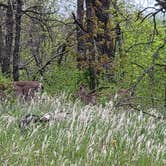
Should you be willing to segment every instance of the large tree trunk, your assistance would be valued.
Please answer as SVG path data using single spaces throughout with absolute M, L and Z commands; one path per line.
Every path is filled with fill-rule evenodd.
M 85 33 L 77 24 L 77 53 L 78 53 L 77 57 L 77 61 L 78 65 L 77 66 L 80 70 L 82 67 L 82 62 L 83 64 L 86 60 L 86 53 L 85 42 L 83 38 L 83 36 Z M 77 0 L 77 21 L 79 21 L 79 22 L 82 26 L 83 27 L 84 10 L 84 0 Z
M 10 77 L 11 72 L 10 67 L 10 62 L 12 54 L 12 50 L 13 36 L 13 5 L 11 1 L 12 0 L 8 0 L 8 5 L 6 15 L 6 44 L 5 53 L 3 57 L 2 58 L 2 73 L 3 73 L 8 77 Z
M 21 13 L 22 7 L 22 0 L 18 0 L 16 1 L 17 3 L 17 7 L 15 16 L 16 24 L 16 29 L 15 40 L 15 44 L 13 54 L 13 77 L 14 81 L 18 81 L 19 79 L 19 59 L 20 61 L 19 55 L 20 45 L 20 41 L 21 25 L 21 21 L 22 11 Z
M 112 65 L 114 61 L 115 53 L 115 34 L 113 25 L 111 23 L 110 13 L 108 12 L 110 7 L 110 4 L 111 0 L 97 0 L 99 1 L 93 0 L 93 4 L 95 12 L 96 29 L 95 40 L 98 53 L 98 64 L 100 71 L 99 69 L 98 74 L 102 74 L 102 73 L 111 81 L 115 80 L 113 79 L 114 75 L 112 70 Z
M 4 42 L 3 37 L 2 24 L 1 22 L 0 25 L 0 68 L 2 65 L 2 58 L 4 55 L 4 45 L 3 40 Z M 3 20 L 3 12 L 0 6 L 0 20 Z
M 92 0 L 86 0 L 86 11 L 87 27 L 87 32 L 88 34 L 86 43 L 87 45 L 87 55 L 86 55 L 88 59 L 89 71 L 89 78 L 90 78 L 89 82 L 89 86 L 91 90 L 95 89 L 96 87 L 96 82 L 95 65 L 95 54 L 94 37 L 94 11 L 93 7 Z
M 97 32 L 95 40 L 96 40 L 96 43 L 99 53 L 100 56 L 105 55 L 110 59 L 114 58 L 115 50 L 114 44 L 114 40 L 112 36 L 111 35 L 111 28 L 110 19 L 108 11 L 110 7 L 110 0 L 97 0 L 101 3 L 97 3 L 99 2 L 93 0 L 93 4 L 95 12 L 97 23 L 98 27 L 97 28 L 98 32 Z
M 3 43 L 2 30 L 2 25 L 0 23 L 0 66 L 1 68 L 2 60 L 2 53 L 3 47 Z

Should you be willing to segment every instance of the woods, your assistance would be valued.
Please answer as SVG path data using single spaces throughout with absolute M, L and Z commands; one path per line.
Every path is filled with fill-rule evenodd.
M 0 129 L 1 133 L 0 140 L 0 165 L 100 165 L 165 165 L 166 129 L 165 125 L 166 119 L 166 21 L 165 17 L 166 9 L 166 0 L 137 1 L 119 0 L 34 0 L 0 0 Z
M 82 83 L 88 85 L 90 92 L 103 86 L 111 87 L 107 94 L 99 97 L 110 99 L 109 94 L 113 95 L 119 90 L 124 88 L 129 89 L 129 93 L 136 96 L 147 96 L 146 101 L 138 101 L 144 103 L 149 102 L 150 106 L 155 107 L 162 104 L 165 108 L 166 103 L 165 72 L 165 60 L 164 49 L 165 45 L 164 22 L 160 16 L 165 13 L 165 1 L 156 1 L 155 7 L 148 7 L 141 10 L 131 8 L 128 3 L 124 3 L 121 1 L 87 1 L 79 0 L 76 2 L 77 6 L 75 13 L 71 11 L 71 15 L 65 18 L 60 19 L 55 1 L 42 1 L 40 4 L 38 1 L 26 2 L 20 0 L 14 1 L 0 2 L 1 15 L 0 36 L 1 40 L 0 45 L 1 71 L 3 76 L 14 81 L 23 80 L 40 80 L 42 79 L 48 90 L 55 92 L 68 87 L 72 93 L 78 90 Z M 73 73 L 71 81 L 66 82 L 65 73 L 69 72 Z M 150 8 L 152 11 L 145 12 Z M 53 2 L 55 5 L 51 5 Z M 160 86 L 160 90 L 157 88 Z
M 44 83 L 49 91 L 55 92 L 68 87 L 72 93 L 83 83 L 87 85 L 91 91 L 103 86 L 110 86 L 110 91 L 108 91 L 112 95 L 122 88 L 130 89 L 130 93 L 143 96 L 145 91 L 151 106 L 155 107 L 156 103 L 155 99 L 160 99 L 163 106 L 166 99 L 165 90 L 165 61 L 164 48 L 165 44 L 164 23 L 158 16 L 165 13 L 165 1 L 156 1 L 155 7 L 150 7 L 151 11 L 146 13 L 149 8 L 145 8 L 141 11 L 136 8 L 132 9 L 128 4 L 121 1 L 87 1 L 79 0 L 75 3 L 77 4 L 76 12 L 69 12 L 73 14 L 61 19 L 58 13 L 56 1 L 42 1 L 40 4 L 38 1 L 26 2 L 20 0 L 14 1 L 0 2 L 1 15 L 0 36 L 1 40 L 0 45 L 1 71 L 4 76 L 15 81 L 22 80 L 39 80 L 43 79 Z M 69 69 L 73 75 L 70 74 L 71 82 L 66 83 L 65 73 L 69 72 Z M 109 100 L 109 93 L 104 96 Z M 162 90 L 157 90 L 160 85 Z M 61 87 L 62 83 L 66 87 Z M 144 92 L 140 89 L 146 89 Z

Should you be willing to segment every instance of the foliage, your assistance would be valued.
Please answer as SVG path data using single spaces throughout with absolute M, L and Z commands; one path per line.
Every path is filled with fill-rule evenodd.
M 70 16 L 65 18 L 61 17 L 56 11 L 56 6 L 52 5 L 57 2 L 55 0 L 50 1 L 42 1 L 40 7 L 32 9 L 36 12 L 44 12 L 44 16 L 28 12 L 30 15 L 23 14 L 22 19 L 22 28 L 20 48 L 20 80 L 41 80 L 42 76 L 45 88 L 49 93 L 54 94 L 61 91 L 67 91 L 74 94 L 82 82 L 88 86 L 90 83 L 90 72 L 88 62 L 80 61 L 80 66 L 83 66 L 84 70 L 78 70 L 77 58 L 78 54 L 76 48 L 77 42 L 76 33 L 74 29 L 73 21 Z M 111 87 L 106 90 L 101 91 L 100 96 L 102 102 L 108 99 L 120 89 L 123 88 L 127 89 L 137 82 L 138 78 L 153 64 L 153 56 L 157 48 L 162 44 L 165 37 L 165 31 L 164 22 L 161 22 L 160 18 L 156 20 L 158 33 L 154 30 L 154 25 L 151 19 L 148 19 L 141 22 L 144 16 L 143 14 L 138 18 L 138 13 L 137 9 L 123 1 L 120 0 L 112 2 L 109 10 L 103 11 L 112 16 L 108 24 L 108 34 L 114 42 L 117 38 L 114 29 L 118 23 L 121 29 L 121 33 L 116 44 L 115 57 L 111 62 L 111 64 L 107 54 L 103 54 L 91 63 L 94 69 L 96 75 L 96 84 L 100 87 L 104 86 Z M 156 59 L 154 68 L 153 79 L 150 76 L 151 72 L 145 75 L 143 79 L 138 84 L 135 90 L 135 94 L 139 99 L 138 103 L 142 105 L 152 106 L 152 98 L 154 98 L 156 107 L 164 106 L 164 95 L 165 74 L 164 67 L 158 66 L 161 64 L 165 65 L 165 52 L 164 48 L 159 51 L 159 58 Z M 103 46 L 104 32 L 104 25 L 102 21 L 99 21 L 96 14 L 93 20 L 94 24 L 94 39 L 98 36 L 102 35 L 102 40 L 99 40 L 99 49 L 102 44 Z M 87 47 L 90 47 L 90 37 L 89 33 L 86 33 L 79 38 L 87 43 L 85 43 Z M 61 56 L 57 56 L 62 45 L 66 45 L 64 56 L 60 64 L 57 63 Z M 92 49 L 86 52 L 86 58 L 84 54 L 79 55 L 81 59 L 86 59 L 91 59 Z M 31 5 L 38 6 L 39 2 L 37 1 L 32 1 L 28 2 L 24 2 L 26 7 L 31 7 Z M 97 8 L 101 6 L 100 2 L 96 1 Z M 40 70 L 48 61 L 49 63 L 44 69 Z M 8 81 L 0 78 L 6 84 Z M 100 51 L 94 46 L 96 52 Z M 55 56 L 56 57 L 49 62 L 50 59 Z M 102 69 L 106 66 L 106 70 Z M 37 60 L 34 59 L 36 55 Z M 109 71 L 107 68 L 107 63 L 108 65 Z M 52 11 L 49 15 L 48 13 Z M 86 22 L 84 26 L 86 27 Z
M 83 50 L 79 55 L 80 61 L 78 64 L 77 39 L 74 23 L 70 16 L 62 17 L 56 12 L 56 0 L 42 0 L 39 5 L 39 0 L 32 1 L 23 1 L 29 15 L 23 14 L 22 19 L 22 24 L 19 67 L 20 71 L 20 80 L 41 80 L 48 95 L 43 94 L 38 101 L 34 101 L 27 103 L 20 103 L 15 97 L 12 92 L 12 79 L 4 77 L 0 72 L 0 165 L 36 165 L 148 165 L 154 165 L 161 166 L 166 164 L 166 136 L 165 119 L 157 119 L 149 114 L 150 113 L 157 115 L 161 113 L 165 114 L 166 102 L 165 90 L 166 82 L 165 46 L 158 50 L 163 44 L 166 39 L 165 24 L 160 18 L 156 18 L 156 28 L 152 19 L 148 18 L 143 21 L 144 15 L 138 15 L 139 11 L 122 0 L 112 1 L 110 9 L 104 11 L 106 16 L 108 13 L 112 17 L 105 28 L 103 22 L 99 20 L 97 8 L 95 17 L 88 24 L 94 23 L 93 31 L 94 31 L 93 37 L 98 39 L 98 49 L 95 41 L 91 42 L 92 36 L 91 32 L 81 36 L 80 39 L 85 42 L 85 47 L 88 47 L 87 51 Z M 93 71 L 96 75 L 95 82 L 98 86 L 94 91 L 98 99 L 97 106 L 84 105 L 79 101 L 75 99 L 80 85 L 90 85 L 90 70 L 91 64 L 94 69 Z M 22 130 L 18 127 L 18 123 L 21 117 L 29 113 L 37 115 L 41 115 L 48 112 L 56 115 L 60 112 L 68 114 L 64 119 L 57 119 L 52 122 L 44 124 L 37 123 L 29 126 L 28 130 Z M 134 91 L 132 103 L 136 106 L 136 109 L 131 109 L 126 105 L 120 108 L 115 108 L 116 100 L 119 97 L 128 101 L 129 91 L 123 97 L 119 93 L 120 90 L 131 90 L 134 86 Z M 113 59 L 109 59 L 109 53 L 97 54 L 95 61 L 91 61 L 94 53 L 98 53 L 109 46 L 110 38 L 116 46 Z M 2 44 L 5 43 L 5 16 L 2 25 Z M 115 31 L 117 25 L 120 25 L 121 33 L 117 37 Z M 96 0 L 96 7 L 101 7 L 101 2 Z M 109 42 L 104 43 L 104 38 L 109 35 Z M 86 18 L 83 18 L 85 29 L 87 28 Z M 2 13 L 5 14 L 5 6 Z M 92 91 L 87 90 L 87 93 Z
M 75 93 L 77 86 L 78 80 L 80 80 L 81 74 L 76 68 L 74 63 L 73 63 L 69 60 L 66 62 L 61 66 L 56 66 L 54 63 L 51 67 L 51 70 L 48 70 L 45 74 L 46 76 L 44 80 L 43 79 L 44 86 L 47 92 L 51 94 L 54 94 L 61 91 L 71 93 Z
M 12 82 L 9 78 L 3 77 L 5 76 L 0 75 L 0 103 L 8 105 L 9 104 L 10 106 L 10 104 L 15 102 L 16 99 L 14 94 L 13 93 L 13 89 Z
M 123 78 L 124 82 L 127 86 L 128 87 L 135 83 L 140 75 L 145 72 L 146 69 L 153 65 L 153 58 L 157 48 L 161 46 L 163 43 L 165 34 L 163 26 L 160 23 L 158 29 L 159 34 L 154 37 L 152 40 L 153 36 L 153 30 L 154 30 L 151 22 L 150 21 L 146 21 L 141 24 L 139 22 L 133 23 L 132 24 L 132 29 L 125 28 L 124 32 L 124 46 L 127 50 L 127 48 L 131 48 L 131 49 L 127 51 L 125 57 L 122 57 L 120 60 L 124 59 L 125 58 L 125 63 L 123 64 L 123 68 L 119 67 L 119 71 L 123 73 Z M 154 68 L 154 85 L 152 85 L 152 80 L 150 77 L 151 72 L 147 73 L 145 77 L 139 84 L 136 90 L 136 94 L 140 96 L 145 96 L 150 99 L 152 93 L 157 99 L 164 98 L 164 86 L 165 82 L 164 77 L 165 79 L 165 73 L 162 67 L 155 65 Z M 156 60 L 155 64 L 163 64 L 164 56 L 164 49 L 158 53 L 159 55 L 157 59 Z M 154 90 L 151 92 L 150 88 Z M 158 104 L 161 105 L 160 101 Z M 148 43 L 150 44 L 145 44 Z M 130 47 L 133 46 L 132 48 Z
M 9 83 L 10 85 L 11 80 L 8 78 L 7 78 L 1 74 L 0 75 L 0 84 L 8 84 Z

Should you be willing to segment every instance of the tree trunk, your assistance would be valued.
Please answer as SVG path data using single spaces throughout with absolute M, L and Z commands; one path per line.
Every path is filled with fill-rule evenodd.
M 93 7 L 92 0 L 86 0 L 86 11 L 87 27 L 87 31 L 88 35 L 86 43 L 87 43 L 87 55 L 89 68 L 88 67 L 89 73 L 89 86 L 91 90 L 95 89 L 96 87 L 96 82 L 95 65 L 95 54 L 94 37 L 94 11 Z
M 0 22 L 0 68 L 2 65 L 2 58 L 4 55 L 4 49 L 3 36 L 2 25 Z M 3 20 L 3 12 L 0 6 L 0 20 Z
M 10 62 L 12 54 L 12 50 L 13 36 L 13 5 L 11 1 L 12 0 L 8 0 L 8 5 L 6 15 L 6 40 L 5 53 L 3 57 L 2 58 L 2 73 L 3 73 L 8 77 L 10 77 L 11 72 L 10 67 Z
M 97 72 L 100 76 L 100 74 L 104 74 L 110 81 L 113 81 L 113 71 L 111 70 L 115 55 L 115 34 L 113 26 L 111 24 L 111 20 L 109 11 L 110 5 L 111 0 L 93 0 L 93 5 L 95 12 L 95 26 L 96 24 L 95 30 L 96 34 L 95 35 L 95 42 L 98 54 L 97 52 L 98 63 L 99 69 Z
M 17 7 L 15 16 L 16 24 L 16 29 L 15 40 L 15 44 L 13 54 L 13 77 L 14 81 L 18 81 L 19 79 L 19 61 L 20 57 L 19 59 L 20 42 L 21 25 L 21 21 L 22 11 L 21 13 L 22 7 L 22 0 L 18 0 L 16 1 L 17 3 Z
M 115 52 L 114 41 L 112 36 L 111 35 L 111 29 L 109 13 L 107 11 L 109 10 L 110 6 L 110 0 L 99 0 L 99 2 L 95 1 L 93 1 L 93 5 L 95 10 L 95 13 L 97 21 L 97 26 L 98 24 L 97 30 L 98 28 L 99 32 L 97 32 L 95 40 L 96 40 L 96 43 L 99 53 L 100 56 L 106 55 L 108 58 L 112 60 L 114 58 Z
M 83 62 L 87 61 L 86 60 L 86 53 L 85 42 L 83 38 L 80 38 L 86 33 L 84 32 L 83 31 L 77 24 L 77 53 L 78 53 L 77 57 L 77 61 L 78 65 L 77 66 L 80 70 L 81 68 L 82 61 Z M 83 26 L 84 10 L 84 0 L 77 0 L 77 19 L 82 26 Z
M 2 31 L 2 27 L 0 23 L 0 66 L 1 68 L 2 60 L 2 56 L 3 44 Z

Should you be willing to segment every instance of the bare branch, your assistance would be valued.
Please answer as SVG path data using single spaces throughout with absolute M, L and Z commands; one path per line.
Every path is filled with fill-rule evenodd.
M 153 70 L 154 65 L 153 63 L 150 67 L 143 71 L 145 72 L 141 73 L 143 74 L 139 76 L 136 81 L 129 89 L 132 93 L 133 96 L 135 90 L 137 86 L 141 81 L 144 77 L 144 76 L 150 72 L 151 72 L 152 68 Z M 156 49 L 155 53 L 152 55 L 153 59 L 157 59 L 159 56 L 159 51 L 163 48 L 165 47 L 166 43 L 166 41 L 164 41 L 164 43 Z
M 31 62 L 35 59 L 31 58 L 28 60 L 26 61 L 28 62 L 20 64 L 19 66 L 19 70 L 25 69 L 25 67 L 31 63 Z
M 40 72 L 44 72 L 46 67 L 49 65 L 51 65 L 57 57 L 58 57 L 62 54 L 68 53 L 67 52 L 66 50 L 65 52 L 61 53 L 63 52 L 58 53 L 53 56 L 40 68 L 38 70 L 35 75 L 39 73 Z
M 75 24 L 80 27 L 80 29 L 87 33 L 88 33 L 88 32 L 78 20 L 73 12 L 72 13 L 72 14 L 74 21 Z
M 133 47 L 142 45 L 151 44 L 153 43 L 153 39 L 152 41 L 146 42 L 144 42 L 136 43 L 132 45 L 127 49 L 126 48 L 126 52 L 129 52 Z

